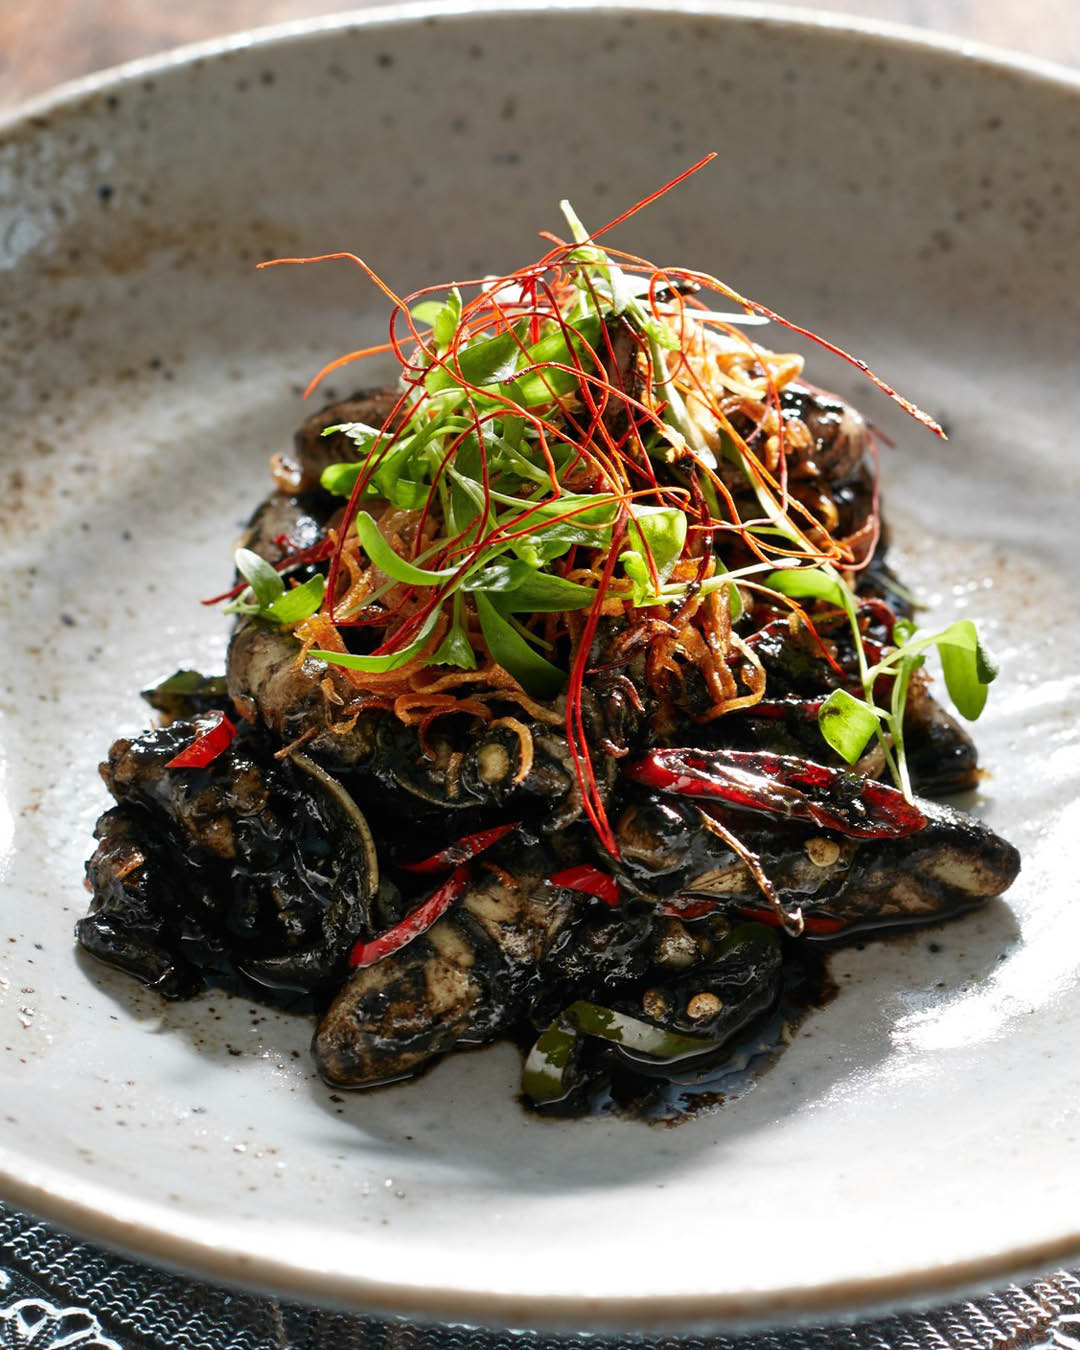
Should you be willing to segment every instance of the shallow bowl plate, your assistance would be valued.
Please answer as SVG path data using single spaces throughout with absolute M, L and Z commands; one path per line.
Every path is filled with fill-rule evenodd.
M 1075 844 L 1080 836 L 1075 511 L 1080 485 L 1073 388 L 1080 337 L 1080 96 L 1069 76 L 843 22 L 773 12 L 568 6 L 491 11 L 393 10 L 241 40 L 134 67 L 49 99 L 0 131 L 0 417 L 3 653 L 0 746 L 0 1195 L 100 1240 L 205 1275 L 357 1307 L 512 1324 L 669 1326 L 814 1313 L 919 1297 L 1080 1253 L 1079 903 Z M 226 623 L 198 602 L 228 578 L 230 542 L 267 483 L 265 463 L 304 414 L 298 390 L 319 364 L 383 332 L 381 296 L 347 263 L 255 273 L 259 258 L 355 249 L 397 288 L 494 271 L 533 258 L 564 194 L 599 224 L 712 148 L 718 162 L 626 225 L 612 242 L 665 261 L 701 266 L 860 353 L 948 425 L 950 443 L 938 444 L 839 361 L 813 355 L 811 375 L 860 402 L 894 442 L 882 465 L 899 565 L 938 619 L 980 615 L 1003 668 L 978 736 L 990 775 L 972 806 L 1022 847 L 1025 871 L 1007 899 L 942 930 L 847 951 L 833 962 L 840 989 L 749 1096 L 672 1131 L 612 1119 L 553 1124 L 526 1118 L 514 1100 L 519 1060 L 508 1045 L 445 1062 L 419 1084 L 342 1100 L 312 1076 L 306 1022 L 217 994 L 169 1008 L 72 951 L 93 820 L 107 801 L 95 769 L 111 738 L 146 724 L 138 690 L 182 663 L 220 669 Z

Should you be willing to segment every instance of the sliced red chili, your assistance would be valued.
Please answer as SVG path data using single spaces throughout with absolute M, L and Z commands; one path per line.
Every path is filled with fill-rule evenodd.
M 683 797 L 720 799 L 732 807 L 755 810 L 788 818 L 807 820 L 855 838 L 897 838 L 916 832 L 927 823 L 921 811 L 895 788 L 808 760 L 766 752 L 678 749 L 655 750 L 624 770 L 629 778 L 664 792 Z
M 355 969 L 370 966 L 406 946 L 433 926 L 460 896 L 470 880 L 470 868 L 463 863 L 424 901 L 391 929 L 370 941 L 358 941 L 353 947 L 349 960 L 350 967 Z
M 615 879 L 608 873 L 597 867 L 585 864 L 572 867 L 551 875 L 548 879 L 552 884 L 592 895 L 613 907 L 619 905 L 621 898 L 621 890 Z
M 686 895 L 680 895 L 664 902 L 659 907 L 659 911 L 663 916 L 689 920 L 699 918 L 717 911 L 720 907 L 717 901 Z
M 850 926 L 851 921 L 833 916 L 810 913 L 803 911 L 804 932 L 810 936 L 828 937 L 836 934 Z M 776 927 L 781 927 L 780 918 L 772 908 L 741 905 L 736 912 L 743 918 Z
M 223 712 L 217 711 L 196 719 L 195 726 L 200 729 L 193 742 L 166 763 L 166 769 L 183 768 L 203 768 L 207 766 L 230 746 L 237 733 L 236 728 Z
M 460 839 L 422 861 L 397 864 L 403 870 L 416 873 L 425 873 L 449 870 L 476 857 L 518 827 L 521 822 L 514 822 L 478 832 Z

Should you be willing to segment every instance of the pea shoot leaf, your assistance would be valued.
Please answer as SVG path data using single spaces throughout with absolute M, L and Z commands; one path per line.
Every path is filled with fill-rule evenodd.
M 528 321 L 524 321 L 513 329 L 489 338 L 478 340 L 460 348 L 456 355 L 456 363 L 433 367 L 426 377 L 425 383 L 427 391 L 433 394 L 462 385 L 485 386 L 512 380 L 518 365 L 528 328 Z
M 671 507 L 654 507 L 635 503 L 632 507 L 627 537 L 633 551 L 650 556 L 662 580 L 666 580 L 674 564 L 681 555 L 687 537 L 687 518 L 681 510 Z
M 825 700 L 818 713 L 818 725 L 826 741 L 849 764 L 855 763 L 861 756 L 868 742 L 877 729 L 880 719 L 865 701 L 855 698 L 845 690 L 836 689 Z
M 457 329 L 462 309 L 462 297 L 457 287 L 453 287 L 448 294 L 447 300 L 433 320 L 434 337 L 440 349 L 446 349 L 451 344 Z
M 439 571 L 432 571 L 415 565 L 398 555 L 379 531 L 377 524 L 368 512 L 360 511 L 356 515 L 355 529 L 371 562 L 387 576 L 397 581 L 414 586 L 434 586 L 453 579 L 460 569 L 453 567 Z
M 351 494 L 354 484 L 365 466 L 360 462 L 339 462 L 328 465 L 322 472 L 319 480 L 322 488 L 333 495 L 347 497 Z
M 819 599 L 847 610 L 851 604 L 850 593 L 842 581 L 835 573 L 819 568 L 800 567 L 775 571 L 766 576 L 765 585 L 775 591 L 794 599 Z
M 383 673 L 397 669 L 406 664 L 420 654 L 434 632 L 441 610 L 435 607 L 425 621 L 415 639 L 405 647 L 395 652 L 375 655 L 359 655 L 319 649 L 311 650 L 308 655 L 334 665 L 369 673 Z
M 477 663 L 475 653 L 465 630 L 459 623 L 455 622 L 451 627 L 427 664 L 434 665 L 447 665 L 470 670 L 476 669 Z
M 325 588 L 325 579 L 322 574 L 316 574 L 307 581 L 285 592 L 262 610 L 262 617 L 268 618 L 280 624 L 291 625 L 299 623 L 308 618 L 318 610 L 322 602 Z
M 596 368 L 586 351 L 586 344 L 595 351 L 600 340 L 601 319 L 593 314 L 568 325 L 571 336 L 570 340 L 560 326 L 531 346 L 521 360 L 518 368 L 524 370 L 531 366 L 546 365 L 575 366 L 575 358 L 587 372 L 596 373 Z M 548 368 L 534 371 L 513 382 L 514 394 L 505 386 L 504 391 L 524 407 L 550 402 L 553 396 L 562 396 L 572 392 L 580 386 L 580 377 L 571 371 Z
M 410 308 L 410 316 L 419 324 L 433 327 L 444 309 L 443 304 L 436 300 L 430 299 L 421 302 Z
M 477 591 L 474 596 L 484 638 L 493 659 L 513 676 L 532 697 L 540 699 L 554 699 L 566 683 L 566 673 L 540 655 L 512 626 L 485 592 Z
M 261 556 L 246 548 L 236 549 L 234 556 L 236 569 L 248 584 L 260 609 L 265 609 L 280 597 L 284 590 L 283 580 L 276 570 Z
M 595 590 L 553 574 L 539 571 L 522 561 L 501 559 L 477 571 L 463 586 L 466 591 L 497 593 L 499 608 L 509 613 L 559 612 L 588 608 L 595 599 Z
M 997 674 L 997 665 L 981 645 L 974 623 L 970 620 L 961 620 L 952 624 L 937 637 L 935 642 L 941 659 L 945 683 L 952 701 L 962 716 L 972 722 L 979 717 L 986 703 L 989 685 Z
M 366 453 L 374 442 L 383 434 L 381 430 L 362 422 L 348 422 L 331 425 L 323 429 L 321 436 L 325 438 L 337 434 L 344 435 L 354 443 L 359 450 Z

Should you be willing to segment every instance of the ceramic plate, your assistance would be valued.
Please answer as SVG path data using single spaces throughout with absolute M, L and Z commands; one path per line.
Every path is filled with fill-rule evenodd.
M 859 1307 L 988 1280 L 1080 1252 L 1080 1114 L 1077 841 L 1080 835 L 1075 517 L 1080 481 L 1073 389 L 1080 338 L 1080 96 L 1073 76 L 849 23 L 770 11 L 571 7 L 386 11 L 209 46 L 74 87 L 8 123 L 0 135 L 2 663 L 0 865 L 0 1194 L 106 1243 L 209 1276 L 356 1307 L 516 1324 L 676 1326 Z M 860 353 L 949 427 L 949 444 L 938 444 L 845 366 L 813 354 L 811 375 L 859 402 L 895 442 L 882 466 L 900 568 L 939 619 L 980 615 L 1003 668 L 977 737 L 990 775 L 972 806 L 1023 849 L 1024 873 L 1007 898 L 941 930 L 847 951 L 833 962 L 840 995 L 808 1022 L 774 1070 L 737 1103 L 671 1131 L 610 1119 L 558 1124 L 526 1118 L 514 1100 L 520 1062 L 507 1044 L 445 1062 L 418 1084 L 342 1100 L 311 1074 L 308 1022 L 218 994 L 170 1008 L 72 950 L 93 821 L 107 800 L 95 768 L 112 737 L 145 725 L 138 690 L 181 663 L 220 668 L 226 621 L 198 601 L 220 589 L 238 526 L 268 485 L 265 463 L 305 413 L 298 390 L 322 362 L 383 332 L 380 296 L 346 263 L 255 273 L 262 257 L 356 249 L 400 289 L 527 261 L 568 193 L 587 222 L 612 216 L 712 148 L 717 163 L 627 225 L 614 242 L 659 260 L 701 266 Z

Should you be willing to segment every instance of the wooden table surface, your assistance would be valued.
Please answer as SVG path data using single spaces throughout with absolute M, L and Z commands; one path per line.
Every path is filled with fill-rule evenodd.
M 7 108 L 58 83 L 104 67 L 194 41 L 250 27 L 331 13 L 349 6 L 349 0 L 335 5 L 324 0 L 46 0 L 0 0 L 0 108 Z M 825 0 L 820 7 L 867 17 L 900 21 L 1080 66 L 1080 0 Z M 798 7 L 810 8 L 816 0 L 787 0 Z

